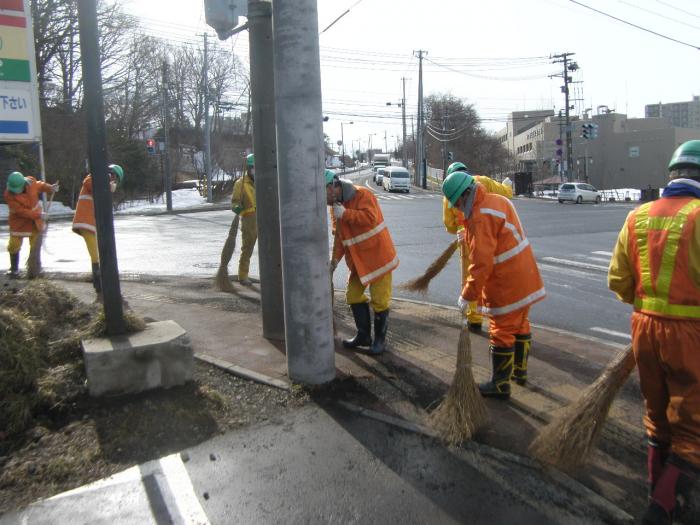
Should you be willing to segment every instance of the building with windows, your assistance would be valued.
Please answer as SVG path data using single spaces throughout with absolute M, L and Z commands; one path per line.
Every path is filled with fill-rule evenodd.
M 572 173 L 566 173 L 566 123 L 564 118 L 550 111 L 513 112 L 505 128 L 498 133 L 498 137 L 511 153 L 514 161 L 512 173 L 530 173 L 534 185 L 571 181 L 587 182 L 600 189 L 623 188 L 647 189 L 664 187 L 667 182 L 667 164 L 676 147 L 687 140 L 700 139 L 700 126 L 694 129 L 674 126 L 666 118 L 629 118 L 623 114 L 607 111 L 582 119 L 576 116 L 570 117 L 572 133 Z M 583 138 L 583 125 L 595 124 L 596 138 Z
M 668 121 L 671 125 L 676 127 L 700 129 L 700 96 L 693 96 L 692 101 L 681 102 L 650 104 L 645 106 L 645 117 L 650 118 L 662 118 Z

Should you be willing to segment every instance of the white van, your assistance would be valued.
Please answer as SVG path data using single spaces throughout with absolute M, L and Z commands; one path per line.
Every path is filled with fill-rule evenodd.
M 385 191 L 401 191 L 410 192 L 410 178 L 409 173 L 406 168 L 395 166 L 386 166 L 382 182 L 382 185 Z

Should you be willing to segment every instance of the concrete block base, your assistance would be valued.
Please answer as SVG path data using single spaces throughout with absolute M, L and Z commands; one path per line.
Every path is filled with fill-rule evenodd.
M 148 324 L 144 331 L 120 336 L 81 340 L 89 390 L 91 396 L 130 394 L 160 387 L 166 388 L 183 384 L 193 378 L 193 353 L 187 332 L 174 321 L 162 321 Z

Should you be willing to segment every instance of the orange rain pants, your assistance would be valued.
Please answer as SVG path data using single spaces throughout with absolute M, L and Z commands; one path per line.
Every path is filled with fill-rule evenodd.
M 662 443 L 670 443 L 673 453 L 700 469 L 700 321 L 672 319 L 633 312 L 631 324 L 633 350 L 638 368 L 641 388 L 645 401 L 644 423 L 649 436 Z
M 492 316 L 489 319 L 489 328 L 490 344 L 496 347 L 505 348 L 511 348 L 515 345 L 516 335 L 525 335 L 530 334 L 529 311 L 529 306 L 504 315 Z

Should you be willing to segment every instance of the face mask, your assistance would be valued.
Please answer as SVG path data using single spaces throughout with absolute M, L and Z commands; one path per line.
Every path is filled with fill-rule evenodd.
M 116 191 L 117 187 L 117 183 L 113 181 L 110 181 L 110 192 L 114 193 Z

